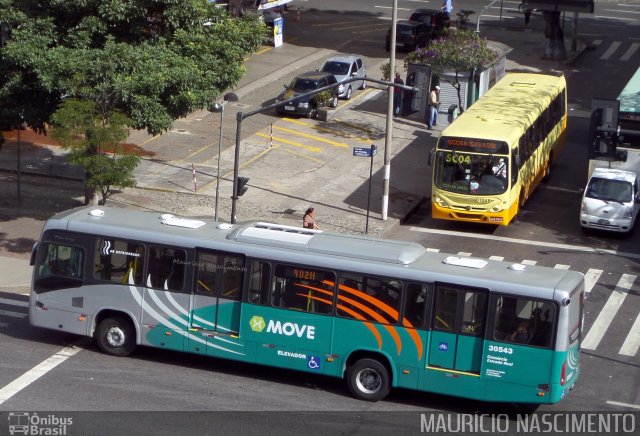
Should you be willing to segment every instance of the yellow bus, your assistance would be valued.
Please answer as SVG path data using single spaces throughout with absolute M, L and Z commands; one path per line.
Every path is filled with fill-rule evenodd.
M 561 75 L 550 75 L 534 73 L 507 73 L 501 80 L 443 131 L 430 160 L 433 164 L 432 207 L 432 218 L 502 225 L 507 226 L 518 213 L 540 182 L 548 179 L 553 160 L 564 144 L 566 134 L 567 112 L 566 79 Z

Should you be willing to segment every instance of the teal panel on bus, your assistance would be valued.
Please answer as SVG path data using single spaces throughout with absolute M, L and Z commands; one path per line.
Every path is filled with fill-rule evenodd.
M 239 333 L 241 303 L 239 301 L 231 300 L 227 300 L 219 299 L 218 304 L 216 325 L 216 331 L 235 334 Z
M 458 338 L 455 361 L 455 369 L 461 371 L 476 372 L 478 374 L 481 368 L 483 347 L 484 339 L 473 336 L 460 335 Z
M 429 353 L 429 365 L 444 368 L 449 368 L 453 370 L 454 366 L 456 349 L 458 336 L 455 334 L 437 331 L 432 331 Z
M 551 350 L 515 344 L 492 341 L 486 341 L 484 349 L 483 376 L 489 380 L 533 386 L 550 383 L 549 372 L 553 358 L 553 351 Z
M 242 309 L 240 328 L 240 336 L 244 342 L 255 342 L 255 363 L 316 372 L 335 371 L 332 365 L 325 365 L 326 355 L 331 348 L 332 317 L 292 310 L 245 304 Z
M 420 376 L 418 389 L 436 393 L 459 396 L 472 399 L 483 399 L 485 394 L 485 380 L 474 374 L 458 372 L 459 371 L 428 367 Z
M 184 351 L 185 331 L 177 331 L 171 328 L 169 328 L 161 324 L 158 324 L 148 329 L 146 336 L 146 340 L 149 345 L 156 347 L 169 349 L 177 351 Z

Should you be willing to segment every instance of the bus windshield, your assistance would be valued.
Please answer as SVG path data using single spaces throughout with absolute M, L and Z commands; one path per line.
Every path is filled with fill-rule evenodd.
M 508 186 L 508 156 L 486 155 L 448 151 L 438 151 L 436 157 L 434 182 L 437 187 L 451 192 L 463 194 L 496 195 L 504 193 Z

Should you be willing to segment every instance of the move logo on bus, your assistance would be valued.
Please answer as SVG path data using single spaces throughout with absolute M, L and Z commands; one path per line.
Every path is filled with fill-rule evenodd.
M 280 335 L 291 336 L 296 336 L 300 338 L 305 337 L 312 340 L 315 339 L 315 326 L 306 325 L 304 324 L 300 325 L 292 322 L 282 322 L 278 320 L 269 320 L 268 324 L 263 317 L 255 315 L 249 321 L 250 327 L 252 331 L 260 333 L 266 328 L 266 332 Z

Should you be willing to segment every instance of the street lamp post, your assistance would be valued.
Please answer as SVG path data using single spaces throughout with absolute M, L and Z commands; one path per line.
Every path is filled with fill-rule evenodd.
M 384 171 L 383 186 L 382 209 L 382 220 L 386 221 L 388 217 L 388 207 L 390 184 L 390 157 L 393 133 L 393 107 L 394 87 L 388 86 L 388 102 L 386 124 L 386 130 L 384 146 Z M 397 5 L 398 1 L 393 0 L 392 5 L 392 16 L 390 42 L 390 60 L 389 81 L 393 82 L 395 74 L 395 62 L 396 52 L 395 48 L 396 42 Z
M 213 102 L 208 108 L 208 111 L 215 113 L 220 113 L 219 139 L 218 146 L 217 171 L 216 174 L 216 192 L 214 216 L 214 220 L 218 221 L 219 192 L 220 178 L 220 168 L 221 152 L 222 142 L 224 105 L 228 101 L 234 102 L 238 101 L 238 96 L 234 93 L 231 92 L 224 95 L 222 103 Z

